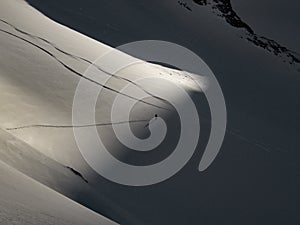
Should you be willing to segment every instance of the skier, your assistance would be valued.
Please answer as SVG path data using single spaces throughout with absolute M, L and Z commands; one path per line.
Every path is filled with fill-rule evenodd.
M 155 121 L 158 117 L 158 114 L 156 114 L 154 115 Z M 150 123 L 150 122 L 146 124 L 145 127 L 145 128 L 149 127 Z

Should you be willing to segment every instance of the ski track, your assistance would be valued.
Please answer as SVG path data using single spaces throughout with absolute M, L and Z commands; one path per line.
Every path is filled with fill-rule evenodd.
M 3 29 L 0 29 L 1 32 L 5 33 L 21 40 L 28 43 L 44 52 L 53 58 L 65 68 L 78 76 L 98 85 L 108 90 L 132 99 L 145 104 L 158 108 L 166 110 L 170 110 L 170 109 L 156 105 L 134 97 L 123 93 L 110 87 L 100 83 L 90 78 L 89 78 L 78 72 L 69 66 L 59 59 L 52 53 L 44 48 L 28 40 Z M 38 39 L 43 41 L 50 45 L 60 52 L 75 59 L 84 61 L 85 62 L 95 67 L 100 71 L 110 76 L 130 83 L 136 86 L 146 93 L 147 94 L 156 99 L 165 103 L 168 101 L 152 94 L 148 91 L 143 88 L 142 86 L 137 84 L 129 79 L 110 73 L 109 72 L 104 70 L 90 61 L 82 57 L 74 55 L 65 51 L 58 47 L 54 44 L 45 39 L 28 33 L 17 28 L 4 20 L 0 19 L 0 21 L 10 26 L 19 32 L 35 39 Z

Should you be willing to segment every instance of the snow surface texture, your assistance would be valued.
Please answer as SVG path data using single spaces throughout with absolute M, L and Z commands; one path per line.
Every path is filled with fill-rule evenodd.
M 146 225 L 159 224 L 189 225 L 210 224 L 287 224 L 299 224 L 300 219 L 297 210 L 299 199 L 299 146 L 298 134 L 299 128 L 299 74 L 293 65 L 282 63 L 282 59 L 240 38 L 241 30 L 224 23 L 224 19 L 211 13 L 210 9 L 189 2 L 180 4 L 176 1 L 138 1 L 103 1 L 100 6 L 92 7 L 97 1 L 76 1 L 72 0 L 52 1 L 27 1 L 32 4 L 38 2 L 42 5 L 40 10 L 48 16 L 98 40 L 94 40 L 52 21 L 22 1 L 12 0 L 2 0 L 0 10 L 1 20 L 0 31 L 0 124 L 3 130 L 0 134 L 2 145 L 0 160 L 56 191 L 89 208 L 122 224 Z M 100 54 L 111 49 L 99 41 L 115 46 L 130 41 L 144 39 L 158 39 L 172 41 L 190 48 L 206 60 L 215 72 L 224 92 L 229 113 L 229 127 L 221 153 L 211 168 L 206 173 L 198 173 L 197 168 L 204 144 L 209 134 L 209 121 L 205 120 L 201 130 L 202 139 L 194 157 L 185 169 L 170 180 L 155 186 L 140 188 L 126 187 L 109 182 L 94 172 L 83 159 L 76 146 L 71 125 L 72 102 L 75 89 L 82 73 Z M 133 78 L 153 70 L 159 73 L 163 68 L 143 63 L 117 74 L 124 78 Z M 132 113 L 133 119 L 149 119 L 157 111 L 152 108 L 139 105 Z M 96 119 L 99 124 L 107 123 L 111 118 L 104 116 L 108 109 L 99 104 Z M 124 153 L 121 158 L 134 164 L 153 163 L 141 156 L 129 157 Z M 111 140 L 111 127 L 101 127 L 97 128 L 109 145 L 113 145 L 115 140 Z M 112 95 L 108 90 L 101 95 L 102 101 L 108 102 Z M 109 84 L 117 86 L 124 81 L 111 79 Z M 119 156 L 123 149 L 117 145 L 114 154 Z M 168 152 L 154 158 L 155 162 L 166 156 Z M 195 95 L 201 108 L 206 104 Z M 148 114 L 140 114 L 146 107 Z M 15 170 L 4 167 L 3 171 Z M 1 188 L 5 185 L 1 177 Z M 190 7 L 192 11 L 188 10 L 182 6 Z M 7 213 L 8 206 L 2 210 Z

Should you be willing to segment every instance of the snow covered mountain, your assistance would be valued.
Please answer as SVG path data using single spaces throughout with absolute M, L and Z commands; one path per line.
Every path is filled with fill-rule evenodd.
M 107 1 L 91 0 L 82 1 L 66 0 L 57 1 L 17 0 L 2 0 L 0 4 L 0 148 L 0 224 L 113 224 L 117 223 L 134 225 L 179 224 L 197 225 L 202 224 L 299 224 L 298 203 L 300 199 L 299 188 L 299 131 L 300 127 L 299 74 L 299 36 L 299 22 L 294 15 L 299 4 L 295 0 L 282 7 L 281 23 L 274 12 L 278 9 L 277 2 L 267 4 L 267 0 L 250 3 L 226 0 L 180 1 L 133 1 L 111 0 Z M 209 113 L 204 109 L 208 106 L 201 93 L 192 92 L 198 107 L 203 109 L 201 120 L 201 141 L 191 161 L 176 175 L 163 183 L 146 187 L 132 187 L 120 185 L 107 180 L 95 172 L 86 162 L 78 149 L 73 133 L 72 118 L 72 107 L 75 90 L 86 69 L 102 54 L 124 43 L 149 39 L 162 40 L 177 43 L 194 51 L 212 68 L 224 93 L 228 114 L 228 125 L 224 143 L 216 160 L 207 171 L 200 174 L 197 168 L 210 132 Z M 165 157 L 169 152 L 147 154 L 123 153 L 124 149 L 115 141 L 108 113 L 110 99 L 116 95 L 106 88 L 101 95 L 101 101 L 96 108 L 97 129 L 107 145 L 113 146 L 113 154 L 133 164 L 151 163 Z M 108 83 L 117 92 L 131 78 L 153 74 L 182 74 L 171 69 L 144 62 L 119 71 Z M 163 114 L 162 110 L 141 102 L 132 113 L 132 120 L 144 121 L 133 126 L 138 132 L 155 113 Z M 257 14 L 265 16 L 267 22 L 262 23 L 260 17 L 255 18 L 255 13 L 247 13 L 246 5 L 256 10 L 258 3 L 267 13 Z M 156 99 L 150 98 L 151 102 L 162 104 Z M 149 89 L 155 88 L 156 84 L 149 84 Z M 148 135 L 142 132 L 137 134 L 143 137 Z M 107 220 L 96 212 L 112 220 Z

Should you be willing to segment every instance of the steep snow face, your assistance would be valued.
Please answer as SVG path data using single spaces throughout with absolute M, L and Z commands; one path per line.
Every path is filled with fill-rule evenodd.
M 84 79 L 105 89 L 100 96 L 104 103 L 98 102 L 96 106 L 96 124 L 85 123 L 77 124 L 77 128 L 83 128 L 94 125 L 104 137 L 107 144 L 114 145 L 115 141 L 111 136 L 110 100 L 129 82 L 149 95 L 147 101 L 139 101 L 129 122 L 138 120 L 138 127 L 133 128 L 137 131 L 142 130 L 138 135 L 146 135 L 145 128 L 155 113 L 161 115 L 166 114 L 165 102 L 150 94 L 153 89 L 168 92 L 176 99 L 176 92 L 172 94 L 172 89 L 157 82 L 145 84 L 145 87 L 139 87 L 129 79 L 151 77 L 162 78 L 177 84 L 191 92 L 197 92 L 201 91 L 187 75 L 182 72 L 139 60 L 138 64 L 129 66 L 119 71 L 114 75 L 107 74 L 110 78 L 107 83 L 102 83 L 98 80 L 92 80 L 85 76 L 85 70 L 93 64 L 97 57 L 111 51 L 111 47 L 100 43 L 60 25 L 48 19 L 21 1 L 8 1 L 1 2 L 0 39 L 0 49 L 1 53 L 0 68 L 0 88 L 2 94 L 0 100 L 1 109 L 0 118 L 1 127 L 9 133 L 1 132 L 3 146 L 6 146 L 7 153 L 1 152 L 1 160 L 51 188 L 80 203 L 98 212 L 122 222 L 132 224 L 142 224 L 137 216 L 132 216 L 133 212 L 128 212 L 125 207 L 119 207 L 115 201 L 102 196 L 109 192 L 113 198 L 117 193 L 110 192 L 111 183 L 107 182 L 91 169 L 80 153 L 73 134 L 72 113 L 72 105 L 77 85 L 80 79 Z M 120 155 L 123 149 L 115 146 L 116 155 Z M 115 63 L 119 58 L 115 58 L 109 63 Z M 134 99 L 131 95 L 123 95 L 127 98 Z M 143 159 L 134 163 L 140 163 Z M 125 201 L 129 202 L 130 198 Z M 179 98 L 179 102 L 183 101 Z
M 72 0 L 52 1 L 29 1 L 47 5 L 46 14 L 84 33 L 114 46 L 129 41 L 144 39 L 159 39 L 171 41 L 187 46 L 204 58 L 213 69 L 224 91 L 229 111 L 230 126 L 220 155 L 207 173 L 199 173 L 197 169 L 202 152 L 210 132 L 209 114 L 205 110 L 201 134 L 202 140 L 191 163 L 172 179 L 155 186 L 141 188 L 127 187 L 110 182 L 97 174 L 89 167 L 78 150 L 72 128 L 72 104 L 76 87 L 85 71 L 98 56 L 112 49 L 107 46 L 50 20 L 22 1 L 1 0 L 0 63 L 0 124 L 10 135 L 2 135 L 5 147 L 9 146 L 9 159 L 6 147 L 1 153 L 1 159 L 26 174 L 72 199 L 123 224 L 141 225 L 146 224 L 224 224 L 264 224 L 285 223 L 292 218 L 299 221 L 297 209 L 300 183 L 298 178 L 299 146 L 298 135 L 299 125 L 299 78 L 295 67 L 282 63 L 282 59 L 244 40 L 245 30 L 224 23 L 225 19 L 214 15 L 208 7 L 168 1 L 138 1 L 76 1 Z M 169 146 L 160 154 L 149 152 L 146 156 L 127 151 L 113 137 L 109 111 L 112 99 L 118 94 L 107 89 L 102 92 L 96 108 L 96 121 L 99 125 L 98 130 L 106 145 L 113 147 L 112 154 L 122 160 L 134 165 L 151 164 L 167 157 Z M 193 93 L 199 109 L 205 108 L 206 101 L 195 93 L 188 80 L 168 74 L 176 71 L 144 63 L 117 72 L 118 78 L 139 77 L 153 71 L 158 77 L 163 72 L 169 79 L 180 83 Z M 148 137 L 147 122 L 156 114 L 169 116 L 164 110 L 140 102 L 132 111 L 131 120 L 140 120 L 131 127 L 139 138 Z M 123 79 L 111 78 L 108 83 L 113 88 L 122 88 L 127 82 Z M 173 131 L 171 138 L 177 139 L 180 127 L 176 124 L 169 128 Z M 148 83 L 148 88 L 160 87 L 157 83 Z M 150 97 L 150 103 L 164 104 Z M 81 128 L 95 124 L 77 124 Z M 4 141 L 13 139 L 13 145 Z M 14 143 L 23 148 L 15 149 Z M 68 7 L 61 7 L 65 2 Z
M 130 3 L 119 0 L 98 2 L 93 0 L 82 1 L 62 0 L 63 2 L 27 0 L 30 4 L 46 15 L 55 20 L 95 39 L 113 46 L 117 46 L 132 41 L 154 39 L 169 41 L 187 47 L 203 58 L 214 72 L 223 90 L 229 111 L 230 122 L 235 129 L 252 138 L 280 148 L 289 148 L 287 143 L 296 143 L 295 131 L 299 129 L 298 125 L 294 123 L 298 118 L 298 113 L 300 108 L 297 98 L 299 80 L 298 63 L 292 63 L 294 56 L 298 58 L 297 47 L 281 38 L 277 38 L 269 33 L 263 33 L 259 27 L 263 23 L 257 18 L 250 19 L 244 12 L 239 10 L 243 6 L 243 2 L 210 0 L 204 1 L 178 1 L 161 1 L 157 0 L 150 3 L 142 1 L 131 1 Z M 277 15 L 265 14 L 266 17 L 270 16 L 270 24 L 266 25 L 278 30 L 282 37 L 286 35 L 292 36 L 293 32 L 286 34 L 277 24 Z M 297 19 L 286 16 L 286 23 L 292 24 L 297 27 Z M 276 138 L 271 138 L 267 133 L 270 126 Z M 259 121 L 260 129 L 256 129 L 253 121 Z M 189 6 L 193 11 L 187 10 L 183 5 Z M 60 4 L 68 5 L 68 8 L 60 7 Z M 245 5 L 251 5 L 256 3 L 251 1 Z M 286 110 L 279 111 L 278 105 Z M 264 5 L 264 9 L 268 12 L 268 7 Z M 267 3 L 257 3 L 257 8 L 261 4 Z M 286 140 L 281 139 L 284 135 Z M 252 34 L 251 29 L 257 37 Z
M 2 3 L 3 16 L 0 22 L 1 52 L 5 52 L 1 57 L 1 89 L 3 93 L 1 100 L 1 114 L 0 119 L 1 123 L 7 130 L 53 159 L 65 165 L 77 165 L 84 163 L 76 145 L 72 129 L 72 109 L 73 99 L 78 82 L 82 78 L 103 88 L 107 93 L 105 98 L 109 99 L 117 93 L 125 84 L 130 83 L 130 79 L 142 78 L 151 76 L 162 77 L 183 86 L 188 90 L 195 91 L 200 91 L 199 87 L 195 86 L 194 81 L 181 72 L 141 61 L 136 65 L 129 66 L 116 73 L 107 85 L 101 82 L 102 77 L 97 78 L 100 82 L 89 80 L 84 73 L 97 57 L 111 51 L 110 47 L 97 42 L 67 28 L 60 26 L 34 11 L 23 2 L 12 2 L 8 1 Z M 110 115 L 103 116 L 97 116 L 97 123 L 110 123 Z M 19 7 L 18 16 L 15 15 L 13 10 L 6 13 L 4 10 L 16 5 Z M 144 90 L 151 90 L 159 87 L 157 83 L 145 85 Z M 105 110 L 109 105 L 106 100 L 105 104 L 96 106 L 98 111 Z M 144 116 L 143 120 L 151 120 L 150 116 Z M 103 77 L 111 77 L 109 73 Z M 145 102 L 145 106 L 152 105 Z M 117 57 L 112 62 L 116 63 Z M 134 99 L 130 95 L 126 97 Z M 60 150 L 64 145 L 64 151 Z M 37 20 L 40 22 L 32 22 Z

